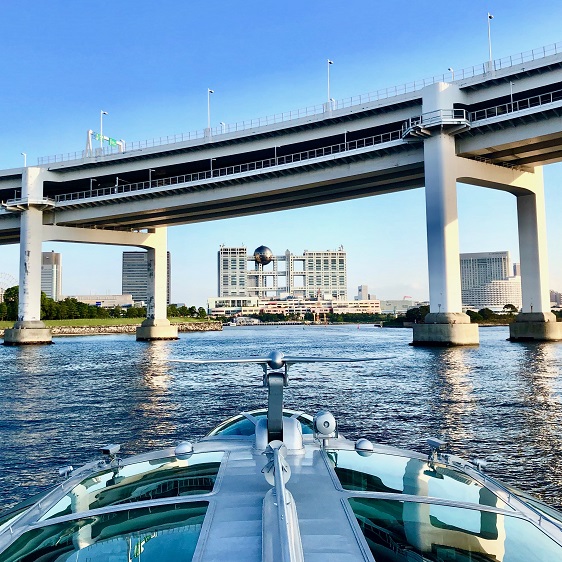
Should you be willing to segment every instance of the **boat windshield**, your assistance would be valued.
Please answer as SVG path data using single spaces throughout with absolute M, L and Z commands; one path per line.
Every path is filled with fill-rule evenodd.
M 250 436 L 255 434 L 255 424 L 251 419 L 252 417 L 256 421 L 267 416 L 267 410 L 261 409 L 247 413 L 251 416 L 250 419 L 243 414 L 239 414 L 228 419 L 223 422 L 207 434 L 207 438 L 218 435 L 223 436 Z M 284 417 L 295 417 L 301 424 L 303 434 L 313 434 L 313 418 L 309 415 L 300 412 L 284 409 L 283 414 Z
M 172 457 L 151 460 L 103 470 L 87 477 L 74 487 L 41 517 L 40 521 L 74 513 L 78 513 L 109 506 L 149 500 L 208 493 L 212 491 L 224 452 L 195 453 L 184 459 Z
M 529 521 L 512 515 L 481 510 L 417 502 L 368 498 L 350 498 L 350 504 L 376 562 L 391 562 L 415 560 L 421 562 L 459 561 L 466 562 L 538 562 L 562 560 L 562 547 Z
M 208 506 L 208 502 L 195 502 L 124 510 L 47 525 L 27 531 L 0 555 L 1 562 L 14 562 L 22 560 L 48 560 L 67 561 L 88 560 L 92 562 L 112 560 L 142 560 L 146 562 L 166 560 L 192 560 L 205 514 Z
M 343 488 L 347 490 L 370 492 L 405 494 L 426 497 L 431 497 L 509 510 L 513 509 L 484 486 L 466 474 L 447 466 L 436 463 L 431 466 L 424 460 L 402 456 L 378 453 L 373 453 L 363 456 L 357 452 L 339 450 L 328 453 L 328 457 L 333 461 L 335 471 Z

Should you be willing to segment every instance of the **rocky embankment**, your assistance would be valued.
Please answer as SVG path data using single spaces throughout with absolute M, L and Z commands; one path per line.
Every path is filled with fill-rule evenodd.
M 129 324 L 125 325 L 101 326 L 57 326 L 51 327 L 52 336 L 85 335 L 95 335 L 118 334 L 127 333 L 134 334 L 139 324 Z M 219 322 L 186 322 L 174 324 L 178 327 L 178 332 L 203 331 L 222 331 L 222 324 Z M 0 328 L 0 337 L 4 336 L 4 330 Z

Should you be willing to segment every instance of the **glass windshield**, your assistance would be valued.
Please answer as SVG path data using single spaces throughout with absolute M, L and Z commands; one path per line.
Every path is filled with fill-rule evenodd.
M 255 434 L 255 425 L 252 421 L 242 414 L 238 414 L 220 424 L 207 434 L 208 437 L 218 435 L 224 436 L 233 435 L 247 436 Z M 283 410 L 283 417 L 295 417 L 301 424 L 303 434 L 313 434 L 313 421 L 312 417 L 306 414 L 295 415 L 299 413 L 291 410 Z M 267 412 L 264 408 L 248 413 L 256 420 L 267 417 Z
M 192 560 L 204 517 L 208 506 L 208 502 L 194 502 L 185 504 L 176 504 L 137 509 L 133 509 L 59 523 L 28 531 L 21 536 L 6 550 L 0 554 L 0 562 L 14 562 L 24 560 L 39 560 L 65 562 L 76 562 L 83 559 L 92 562 L 122 561 L 127 562 L 156 562 L 178 560 Z
M 437 464 L 432 467 L 426 462 L 419 459 L 379 453 L 373 453 L 363 456 L 354 451 L 335 451 L 327 454 L 335 464 L 334 469 L 344 489 L 371 492 L 396 493 L 444 499 L 506 509 L 512 509 L 489 490 L 462 472 Z
M 207 493 L 212 491 L 224 452 L 195 453 L 185 460 L 174 457 L 159 459 L 137 463 L 117 468 L 101 471 L 85 479 L 76 486 L 43 515 L 40 521 L 73 513 L 77 513 L 108 506 L 148 500 Z
M 513 516 L 463 508 L 421 503 L 365 498 L 350 498 L 350 504 L 375 559 L 379 562 L 490 562 L 540 562 L 562 560 L 562 547 L 556 543 L 530 522 Z

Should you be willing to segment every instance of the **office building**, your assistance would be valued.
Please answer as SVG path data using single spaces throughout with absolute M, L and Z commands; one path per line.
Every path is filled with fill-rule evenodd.
M 134 302 L 147 302 L 148 267 L 147 252 L 131 251 L 133 252 L 123 252 L 122 271 L 122 294 L 131 294 Z M 167 252 L 167 304 L 170 305 L 171 285 L 171 257 L 170 252 Z
M 231 247 L 221 246 L 218 253 L 218 297 L 257 297 L 264 300 L 270 297 L 283 298 L 288 296 L 308 299 L 315 298 L 331 298 L 347 300 L 347 280 L 346 253 L 342 247 L 333 251 L 304 251 L 302 255 L 296 255 L 287 250 L 284 254 L 275 256 L 268 247 L 263 246 L 257 247 L 253 254 L 249 255 L 245 246 Z
M 489 308 L 495 311 L 501 311 L 505 305 L 512 304 L 518 309 L 522 307 L 521 284 L 520 276 L 510 276 L 511 267 L 509 251 L 497 252 L 468 253 L 460 254 L 461 283 L 462 303 L 464 307 L 478 310 L 484 308 Z
M 51 251 L 51 252 L 42 252 L 41 279 L 41 291 L 46 294 L 46 296 L 56 301 L 61 300 L 62 288 L 62 275 L 61 254 Z

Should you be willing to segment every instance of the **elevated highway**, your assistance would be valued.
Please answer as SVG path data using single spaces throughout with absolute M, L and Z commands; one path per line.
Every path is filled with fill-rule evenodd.
M 258 121 L 160 141 L 125 145 L 123 152 L 93 151 L 41 159 L 36 167 L 0 171 L 0 244 L 22 242 L 20 286 L 25 287 L 25 272 L 32 269 L 28 251 L 45 240 L 81 241 L 138 245 L 165 257 L 165 235 L 159 235 L 158 244 L 146 241 L 146 233 L 155 234 L 170 226 L 301 207 L 426 187 L 431 314 L 427 326 L 414 333 L 414 343 L 476 343 L 474 329 L 461 312 L 456 197 L 456 181 L 507 191 L 517 196 L 523 290 L 523 320 L 533 318 L 543 326 L 551 322 L 548 297 L 542 166 L 562 159 L 562 54 L 559 44 L 531 56 L 499 61 L 448 80 L 436 80 L 348 102 L 329 102 L 320 108 L 270 120 Z M 36 307 L 20 297 L 20 322 L 38 321 Z M 161 307 L 148 315 L 163 321 Z M 436 335 L 430 324 L 440 325 L 445 336 Z M 155 285 L 154 302 L 162 300 Z M 526 330 L 522 337 L 536 337 Z M 31 243 L 29 229 L 36 231 Z

